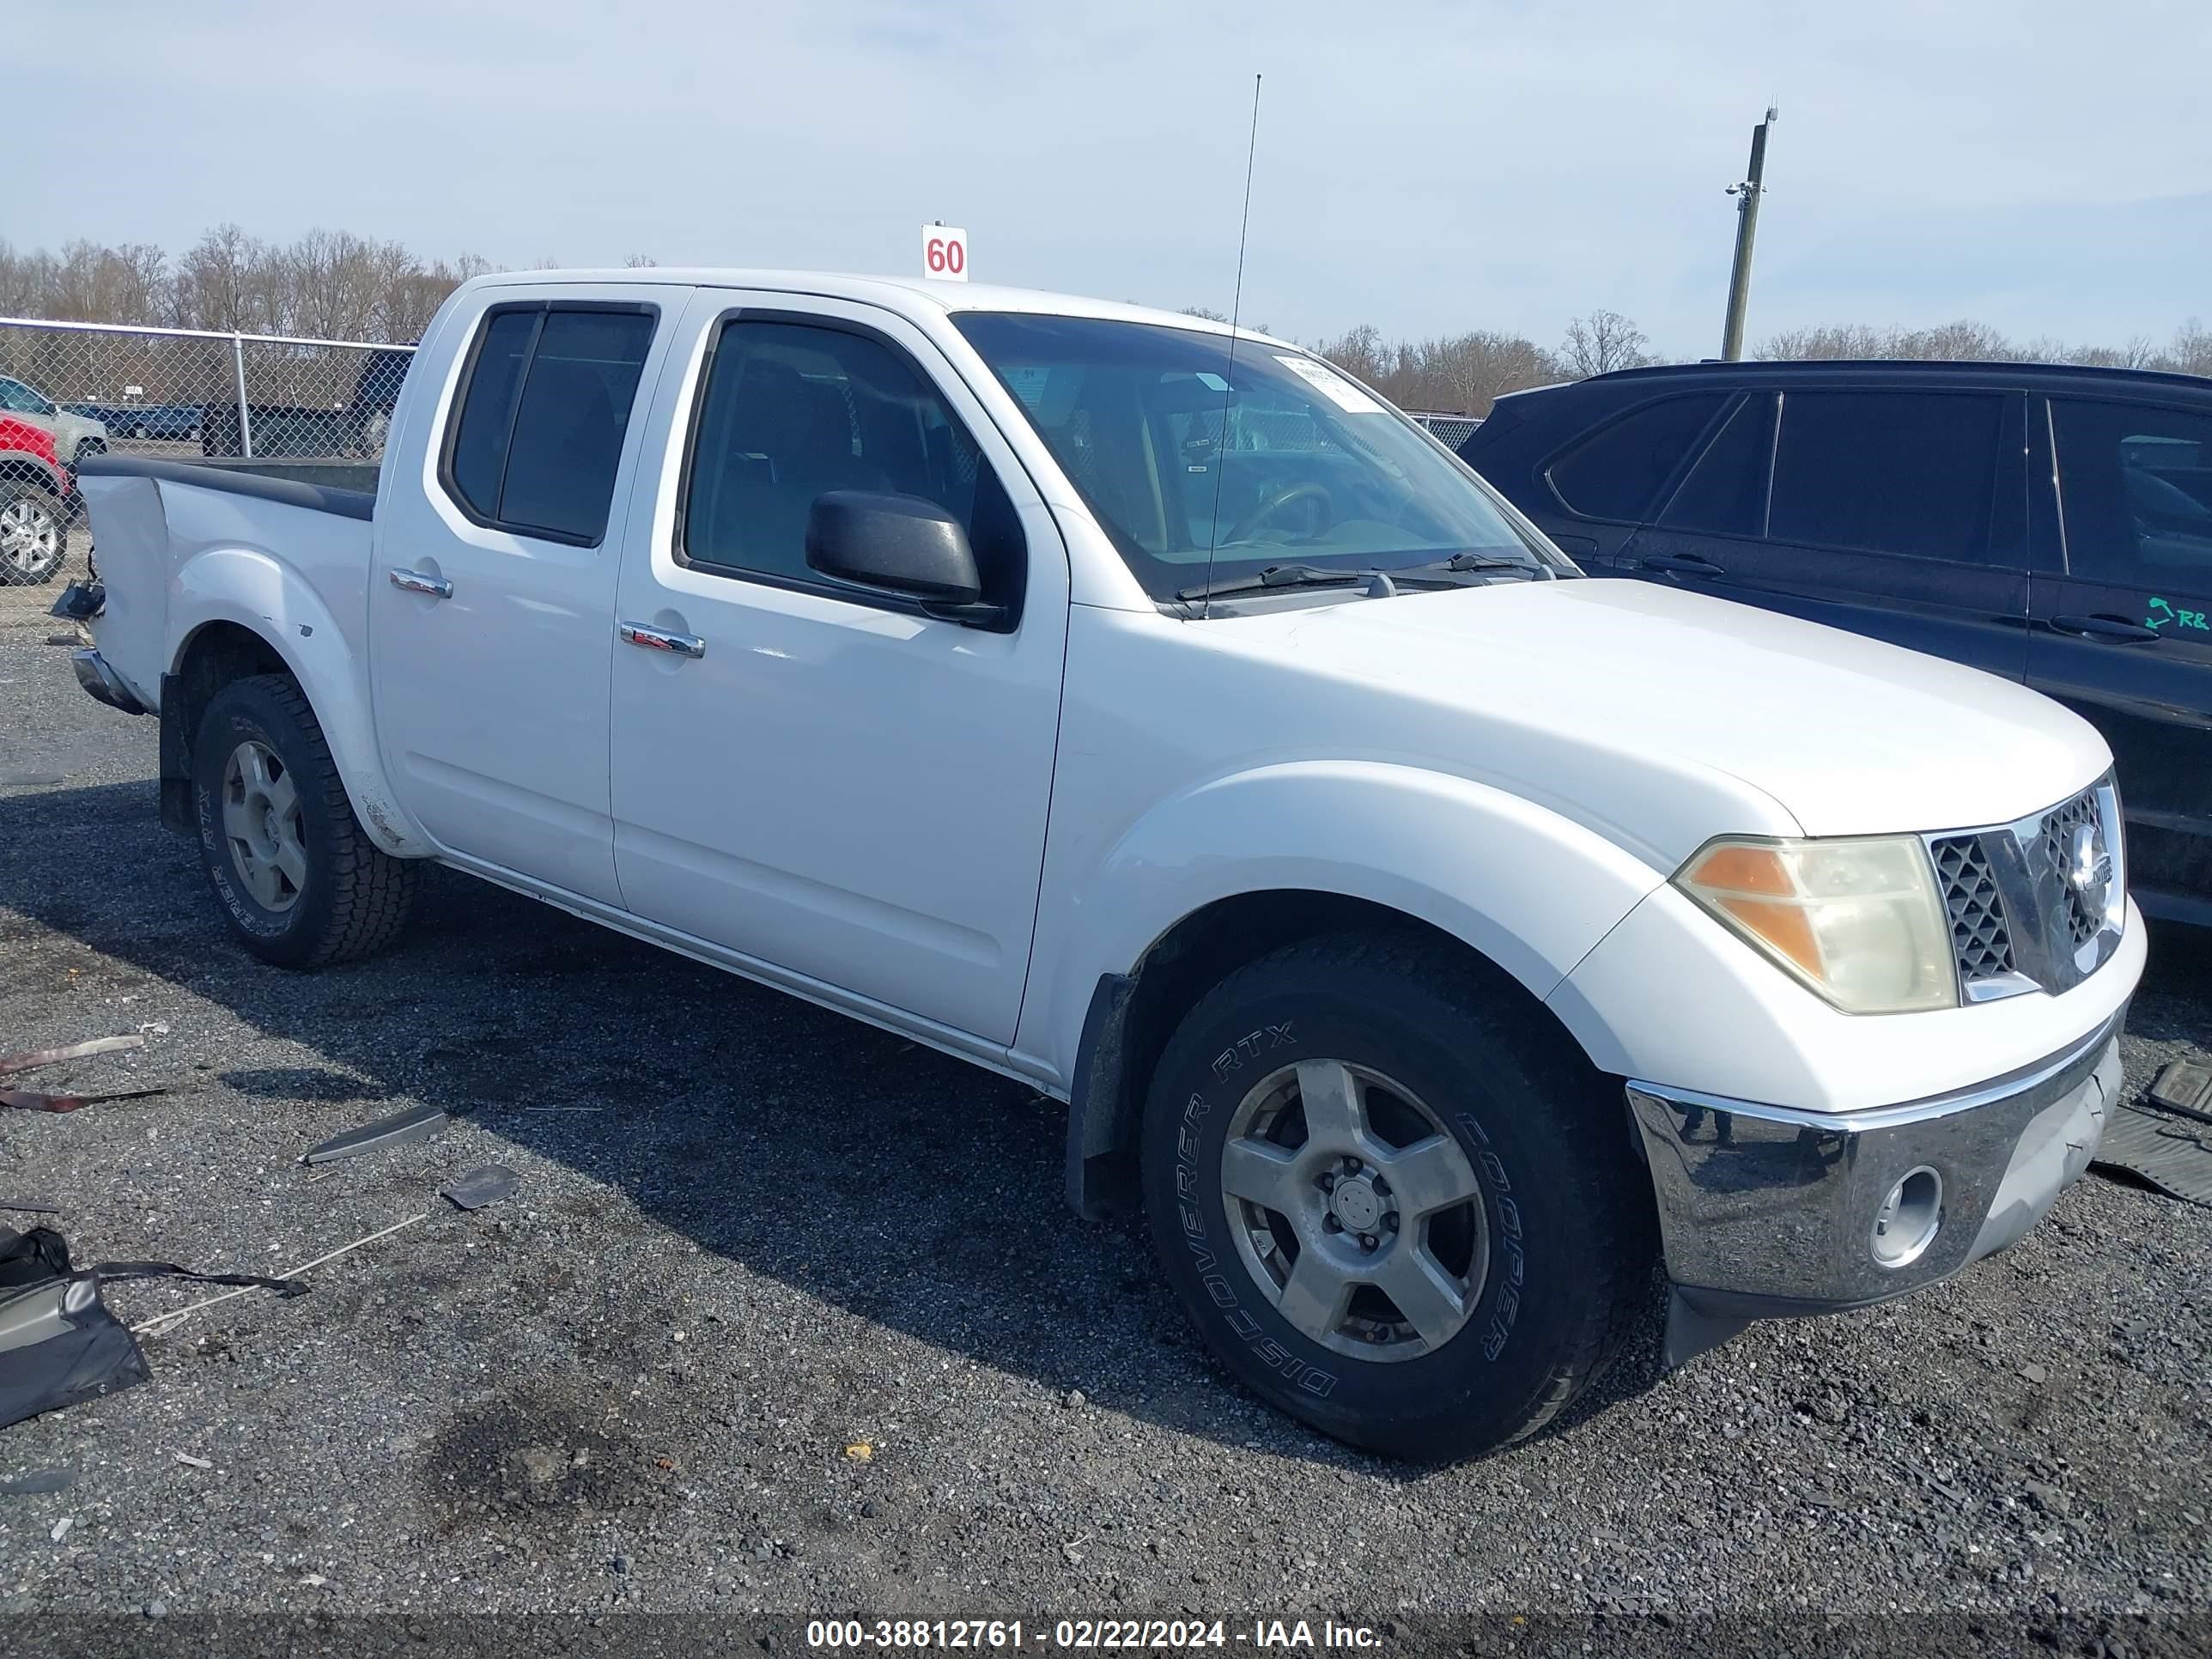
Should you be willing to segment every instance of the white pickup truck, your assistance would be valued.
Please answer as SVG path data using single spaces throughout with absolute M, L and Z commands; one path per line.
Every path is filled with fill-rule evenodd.
M 1026 292 L 829 276 L 657 270 L 480 277 L 443 307 L 404 385 L 374 496 L 149 460 L 92 459 L 83 471 L 104 583 L 73 596 L 96 641 L 76 671 L 101 702 L 159 716 L 163 817 L 198 838 L 217 901 L 246 950 L 296 968 L 363 953 L 392 939 L 432 860 L 956 1054 L 1069 1101 L 1068 1190 L 1085 1211 L 1141 1201 L 1170 1281 L 1231 1373 L 1322 1431 L 1389 1453 L 1463 1455 L 1534 1431 L 1593 1380 L 1642 1310 L 1663 1252 L 1676 1361 L 1759 1318 L 1860 1307 L 1941 1279 L 2019 1237 L 2085 1167 L 2119 1082 L 2117 1033 L 2144 960 L 2105 744 L 2077 717 L 2009 683 L 1863 639 L 1665 587 L 1591 580 L 1411 421 L 1297 346 L 1180 316 Z

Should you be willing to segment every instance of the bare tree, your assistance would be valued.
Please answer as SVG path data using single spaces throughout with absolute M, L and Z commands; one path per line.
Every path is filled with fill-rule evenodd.
M 191 326 L 226 331 L 255 330 L 266 319 L 255 311 L 258 269 L 267 260 L 266 246 L 246 234 L 236 223 L 226 223 L 211 229 L 179 260 L 177 278 L 179 315 Z
M 1310 349 L 1357 379 L 1384 390 L 1397 365 L 1398 350 L 1385 342 L 1379 330 L 1371 325 L 1359 325 L 1333 341 L 1319 342 Z
M 2208 331 L 2198 319 L 2192 318 L 2178 330 L 2169 348 L 2167 367 L 2179 372 L 2212 377 L 2212 331 Z
M 624 263 L 625 268 L 633 269 L 656 268 L 659 263 L 656 258 L 644 254 L 633 253 L 626 257 Z
M 1587 378 L 1620 369 L 1645 366 L 1657 361 L 1649 351 L 1649 337 L 1627 318 L 1612 310 L 1601 309 L 1569 322 L 1560 356 L 1560 366 L 1577 378 Z

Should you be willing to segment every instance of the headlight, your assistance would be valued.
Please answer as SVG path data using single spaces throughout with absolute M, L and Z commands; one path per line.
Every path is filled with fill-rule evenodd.
M 1892 1013 L 1955 1006 L 1958 996 L 1950 932 L 1928 854 L 1917 837 L 1820 840 L 1717 840 L 1701 849 L 1674 878 L 1677 886 L 1773 961 L 1836 1006 L 1849 1013 Z

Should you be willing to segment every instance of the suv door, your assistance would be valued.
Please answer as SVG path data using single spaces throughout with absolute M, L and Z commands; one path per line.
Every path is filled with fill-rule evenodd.
M 1639 404 L 1586 432 L 1542 465 L 1540 479 L 1558 504 L 1540 501 L 1529 509 L 1553 540 L 1588 570 L 1607 571 L 1641 525 L 1648 521 L 1652 506 L 1714 426 L 1730 394 L 1717 391 L 1674 394 Z M 1574 516 L 1563 519 L 1559 506 Z
M 2212 405 L 2052 397 L 2044 432 L 2056 459 L 2057 573 L 2034 576 L 2029 684 L 2075 708 L 2100 729 L 2112 750 L 2126 818 L 2131 878 L 2145 906 L 2212 921 Z
M 1620 561 L 1624 574 L 1668 581 L 1867 635 L 2020 680 L 2025 676 L 2027 575 L 2024 532 L 2023 398 L 2000 392 L 1821 386 L 1747 393 Z
M 631 412 L 656 369 L 657 306 L 638 303 L 633 289 L 563 289 L 564 298 L 496 301 L 465 324 L 472 337 L 442 398 L 424 394 L 408 416 L 430 428 L 403 447 L 421 469 L 381 493 L 368 604 L 378 737 L 386 768 L 424 829 L 448 854 L 617 905 L 607 773 L 607 703 L 618 544 L 605 545 L 635 470 L 639 425 Z M 659 290 L 679 304 L 688 289 Z
M 777 970 L 765 976 L 842 1001 L 867 999 L 1003 1046 L 1014 1034 L 1035 922 L 1058 720 L 1069 599 L 1066 556 L 1048 510 L 1003 438 L 942 352 L 915 325 L 877 307 L 823 299 L 708 290 L 694 302 L 683 361 L 655 403 L 650 440 L 669 457 L 657 490 L 635 503 L 623 556 L 613 680 L 611 767 L 616 860 L 624 898 L 636 915 Z M 805 562 L 807 514 L 819 494 L 854 489 L 927 498 L 960 519 L 975 550 L 988 600 L 1010 608 L 1003 627 L 974 627 L 927 615 L 919 604 L 823 578 Z

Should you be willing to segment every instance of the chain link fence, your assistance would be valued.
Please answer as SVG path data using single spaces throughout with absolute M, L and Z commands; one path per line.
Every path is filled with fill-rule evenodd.
M 357 466 L 378 464 L 412 346 L 0 317 L 0 623 L 41 616 L 64 583 L 83 574 L 91 541 L 76 487 L 76 468 L 88 457 L 106 453 L 235 465 L 323 463 Z

